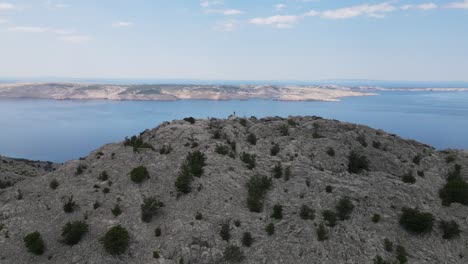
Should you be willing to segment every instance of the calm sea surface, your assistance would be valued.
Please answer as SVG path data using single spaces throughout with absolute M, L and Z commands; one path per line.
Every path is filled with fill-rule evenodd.
M 148 128 L 153 128 L 162 122 L 192 116 L 198 118 L 216 117 L 225 118 L 235 111 L 238 116 L 252 116 L 263 117 L 267 116 L 314 115 L 367 125 L 376 128 L 380 128 L 403 137 L 420 141 L 432 145 L 438 149 L 451 148 L 461 148 L 468 149 L 468 92 L 382 92 L 378 96 L 346 98 L 339 102 L 285 102 L 265 100 L 233 101 L 220 101 L 196 100 L 169 102 L 111 101 L 65 101 L 43 100 L 0 100 L 0 155 L 15 157 L 61 162 L 87 155 L 92 150 L 104 144 L 123 140 L 125 136 L 136 134 Z

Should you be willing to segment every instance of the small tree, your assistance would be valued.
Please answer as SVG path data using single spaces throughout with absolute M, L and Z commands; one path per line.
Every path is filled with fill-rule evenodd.
M 272 179 L 265 176 L 254 175 L 248 182 L 247 185 L 248 190 L 247 205 L 251 212 L 261 212 L 263 207 L 263 200 L 266 194 L 272 185 Z
M 128 231 L 123 227 L 119 225 L 113 227 L 108 231 L 107 232 L 104 237 L 101 238 L 101 243 L 103 244 L 105 251 L 112 255 L 118 255 L 122 254 L 127 250 L 129 243 L 130 236 L 129 235 Z
M 122 215 L 122 211 L 119 204 L 115 204 L 115 205 L 111 210 L 112 214 L 116 217 L 120 215 L 121 213 Z
M 146 168 L 147 167 L 141 166 L 135 168 L 130 172 L 131 180 L 136 183 L 141 183 L 145 180 L 149 178 L 149 174 Z
M 37 231 L 34 232 L 27 235 L 23 238 L 24 243 L 29 252 L 30 252 L 37 255 L 41 255 L 43 254 L 45 250 L 45 246 L 44 242 L 41 237 L 41 234 Z
M 413 184 L 416 182 L 416 178 L 414 177 L 412 172 L 411 171 L 402 176 L 402 181 L 406 183 Z
M 397 255 L 396 257 L 400 264 L 404 264 L 407 263 L 408 258 L 408 254 L 406 250 L 403 246 L 399 245 L 396 247 L 396 251 Z
M 157 213 L 157 212 L 162 205 L 162 203 L 155 197 L 147 197 L 149 198 L 145 198 L 143 203 L 141 206 L 142 215 L 141 216 L 142 221 L 147 223 L 151 222 L 153 215 L 154 217 Z
M 195 123 L 195 119 L 192 117 L 186 117 L 188 118 L 184 118 L 183 120 L 190 123 L 190 124 L 194 124 Z
M 468 206 L 468 183 L 461 177 L 453 177 L 448 179 L 446 184 L 439 192 L 439 197 L 441 198 L 443 206 L 449 206 L 453 203 L 459 203 Z
M 402 214 L 400 218 L 399 222 L 402 227 L 408 231 L 419 234 L 429 233 L 432 230 L 434 219 L 432 215 L 433 214 L 420 212 L 419 210 L 406 207 L 402 209 Z
M 192 174 L 191 176 L 190 170 L 187 164 L 182 165 L 175 183 L 175 185 L 178 191 L 186 194 L 190 192 L 191 190 Z
M 76 244 L 80 242 L 82 238 L 88 231 L 88 226 L 85 222 L 81 221 L 75 221 L 73 222 L 69 222 L 63 227 L 62 228 L 62 232 L 63 242 L 66 244 L 71 246 Z
M 387 238 L 385 238 L 384 241 L 384 249 L 388 252 L 394 251 L 393 250 L 393 243 Z
M 344 198 L 340 199 L 336 207 L 337 212 L 338 216 L 341 221 L 347 220 L 349 219 L 351 214 L 354 209 L 354 206 L 348 197 L 342 197 Z
M 278 220 L 283 218 L 282 211 L 283 210 L 282 205 L 277 204 L 276 205 L 275 204 L 273 208 L 273 212 L 271 216 L 271 217 L 275 219 L 279 219 Z

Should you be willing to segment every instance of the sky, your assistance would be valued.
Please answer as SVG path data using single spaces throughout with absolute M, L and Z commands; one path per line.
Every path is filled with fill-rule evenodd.
M 53 77 L 92 78 L 236 80 L 302 80 L 357 79 L 440 81 L 468 81 L 468 0 L 395 0 L 391 1 L 367 0 L 285 0 L 281 1 L 263 0 L 28 0 L 0 0 L 0 77 L 7 78 Z

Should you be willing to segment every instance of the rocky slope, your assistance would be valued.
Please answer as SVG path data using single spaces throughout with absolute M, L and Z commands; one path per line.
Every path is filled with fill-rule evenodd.
M 18 182 L 30 177 L 34 177 L 42 175 L 55 170 L 59 165 L 51 162 L 35 161 L 28 160 L 22 159 L 17 159 L 0 156 L 0 189 L 10 188 Z
M 56 170 L 45 175 L 21 181 L 11 188 L 0 190 L 0 263 L 334 263 L 399 263 L 451 263 L 468 263 L 468 207 L 456 202 L 444 206 L 438 192 L 446 185 L 448 175 L 467 180 L 468 154 L 462 151 L 435 151 L 432 147 L 367 127 L 314 117 L 267 118 L 263 119 L 230 117 L 226 120 L 184 120 L 165 123 L 125 142 L 106 145 L 81 160 L 67 162 Z M 82 221 L 89 229 L 74 246 L 68 246 L 62 235 L 62 227 L 69 221 Z M 35 230 L 39 232 L 45 246 L 41 255 L 28 252 L 23 239 Z M 400 223 L 405 207 L 432 214 L 432 220 Z M 454 220 L 462 233 L 449 239 L 443 239 L 444 233 L 439 226 L 440 222 Z M 128 248 L 123 237 L 109 241 L 103 238 L 108 231 L 119 225 L 128 231 Z M 148 205 L 149 197 L 158 198 L 142 216 L 142 204 Z M 252 179 L 263 179 L 262 184 L 253 185 Z M 338 216 L 337 224 L 332 224 L 334 213 Z

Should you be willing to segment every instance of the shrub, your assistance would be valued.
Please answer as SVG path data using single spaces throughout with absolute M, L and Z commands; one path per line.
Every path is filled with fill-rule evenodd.
M 269 223 L 265 228 L 265 230 L 269 236 L 273 235 L 275 232 L 275 227 L 273 223 Z
M 227 223 L 223 223 L 221 226 L 220 235 L 223 240 L 227 241 L 231 238 L 230 231 L 230 226 L 228 222 Z
M 421 154 L 417 154 L 413 159 L 413 163 L 417 165 L 419 165 L 422 158 L 422 155 Z
M 244 232 L 242 238 L 242 244 L 247 247 L 250 247 L 252 245 L 253 241 L 254 241 L 252 236 L 250 232 Z
M 230 245 L 226 247 L 223 254 L 224 261 L 231 263 L 241 263 L 245 258 L 244 254 L 241 249 L 237 246 L 234 245 Z
M 71 196 L 67 198 L 65 204 L 64 202 L 63 208 L 64 212 L 69 213 L 71 213 L 76 209 L 77 205 L 75 201 L 73 200 L 73 196 Z
M 405 248 L 403 246 L 399 245 L 396 247 L 396 251 L 397 255 L 396 258 L 399 262 L 401 264 L 407 263 L 407 257 L 408 255 Z
M 252 154 L 250 154 L 243 152 L 240 157 L 241 161 L 245 163 L 247 168 L 251 170 L 256 167 L 256 155 Z
M 283 174 L 283 171 L 281 163 L 277 163 L 279 164 L 275 165 L 272 171 L 273 177 L 277 179 L 281 178 Z
M 377 141 L 373 141 L 372 144 L 373 148 L 378 149 L 382 148 L 381 147 L 381 142 Z
M 324 210 L 322 213 L 322 215 L 324 219 L 327 223 L 326 222 L 327 226 L 334 227 L 336 224 L 337 220 L 337 216 L 335 212 L 331 210 Z
M 368 145 L 368 143 L 367 143 L 365 135 L 360 135 L 357 137 L 357 141 L 364 147 L 367 147 Z
M 186 163 L 190 171 L 190 172 L 193 176 L 200 177 L 203 173 L 204 172 L 203 167 L 206 166 L 206 159 L 205 155 L 201 152 L 197 150 L 193 152 L 189 152 L 186 158 Z
M 195 219 L 198 220 L 202 220 L 203 216 L 202 213 L 198 212 L 195 214 Z
M 53 179 L 50 183 L 50 185 L 49 183 L 50 188 L 54 190 L 58 188 L 59 184 L 57 180 L 55 179 Z
M 153 251 L 153 258 L 158 259 L 160 258 L 160 255 L 158 251 Z
M 216 146 L 215 152 L 221 155 L 225 155 L 229 154 L 229 147 L 225 145 L 220 145 Z
M 117 203 L 114 207 L 114 208 L 111 209 L 112 214 L 116 217 L 120 215 L 122 212 L 122 211 L 119 205 Z
M 141 206 L 141 210 L 142 214 L 141 217 L 142 221 L 147 223 L 151 222 L 153 215 L 154 217 L 157 213 L 157 212 L 162 205 L 162 203 L 155 197 L 149 197 L 144 199 L 143 203 Z
M 104 181 L 108 180 L 109 177 L 107 172 L 106 171 L 102 171 L 98 177 L 98 178 L 100 181 Z
M 104 187 L 106 188 L 103 188 L 103 193 L 106 194 L 110 192 L 110 189 L 108 187 Z
M 261 212 L 263 205 L 263 200 L 267 192 L 272 186 L 272 179 L 265 176 L 261 176 L 255 175 L 248 181 L 247 186 L 248 190 L 247 205 L 250 211 L 255 212 Z
M 314 129 L 313 130 L 312 137 L 315 139 L 323 137 L 318 133 L 318 131 L 320 127 L 321 126 L 317 123 L 314 123 L 313 125 Z
M 124 146 L 128 146 L 133 147 L 133 151 L 137 153 L 139 149 L 146 148 L 154 150 L 153 146 L 148 143 L 144 142 L 141 136 L 133 136 L 129 139 L 130 138 L 126 137 L 124 142 Z
M 160 227 L 157 227 L 155 230 L 155 235 L 156 237 L 160 237 L 162 232 Z
M 166 155 L 171 153 L 172 149 L 172 147 L 167 145 L 162 145 L 164 146 L 160 148 L 159 153 L 162 155 Z
M 280 129 L 280 134 L 283 136 L 289 136 L 289 129 L 288 125 L 284 124 L 280 126 L 279 131 Z
M 420 177 L 424 177 L 425 175 L 424 171 L 417 171 L 417 175 Z
M 234 220 L 234 224 L 236 227 L 240 227 L 241 225 L 241 221 L 237 219 L 238 220 Z
M 191 190 L 192 174 L 191 176 L 190 170 L 187 164 L 182 165 L 175 183 L 175 185 L 178 191 L 186 194 L 190 192 Z
M 247 141 L 252 145 L 256 145 L 257 139 L 256 135 L 252 133 L 250 133 L 247 137 Z
M 380 220 L 381 216 L 378 214 L 374 214 L 372 218 L 372 222 L 376 223 L 380 222 Z
M 30 252 L 37 255 L 41 255 L 44 253 L 45 247 L 44 241 L 42 240 L 41 235 L 38 231 L 33 232 L 27 235 L 23 238 L 24 243 L 29 252 Z
M 452 180 L 452 179 L 461 177 L 461 169 L 462 169 L 461 165 L 457 164 L 455 164 L 454 167 L 454 169 L 449 172 L 448 175 L 448 180 Z
M 389 239 L 385 238 L 384 241 L 384 249 L 388 252 L 394 251 L 393 250 L 393 244 Z
M 453 155 L 448 155 L 450 156 L 447 156 L 445 160 L 446 160 L 446 163 L 450 163 L 455 161 L 456 159 L 457 158 Z
M 413 176 L 412 172 L 409 172 L 407 173 L 401 177 L 402 181 L 405 183 L 414 184 L 416 182 L 416 178 Z
M 443 232 L 443 238 L 446 239 L 451 239 L 455 237 L 459 236 L 460 232 L 461 232 L 458 225 L 455 221 L 451 220 L 453 221 L 441 221 L 440 225 L 439 226 L 440 228 Z
M 408 231 L 419 234 L 422 234 L 431 232 L 433 225 L 434 219 L 432 215 L 433 214 L 420 212 L 418 209 L 406 208 L 406 207 L 402 209 L 402 214 L 400 218 L 399 222 L 402 227 Z
M 290 166 L 287 166 L 284 171 L 284 180 L 287 181 L 290 179 L 291 175 L 291 170 Z
M 323 223 L 321 223 L 318 228 L 317 231 L 317 235 L 318 241 L 323 241 L 327 239 L 328 239 L 328 232 Z
M 270 152 L 271 156 L 275 156 L 280 152 L 280 148 L 279 144 L 275 143 L 277 144 L 274 144 L 272 148 L 271 147 Z
M 195 123 L 195 119 L 192 117 L 186 117 L 188 118 L 184 118 L 183 120 L 190 123 L 190 124 L 194 124 Z
M 76 170 L 75 175 L 77 175 L 77 176 L 82 174 L 87 168 L 87 166 L 85 165 L 79 164 Z
M 347 220 L 349 219 L 351 214 L 354 209 L 354 205 L 353 204 L 348 197 L 342 197 L 344 198 L 340 199 L 336 207 L 337 214 L 340 220 Z
M 93 204 L 93 209 L 95 210 L 99 208 L 100 207 L 100 203 L 97 201 L 96 200 Z
M 335 156 L 335 151 L 332 147 L 328 147 L 326 153 L 328 155 L 331 157 Z
M 271 216 L 271 217 L 275 219 L 279 219 L 278 220 L 283 218 L 282 211 L 283 210 L 282 205 L 277 204 L 276 205 L 275 204 L 273 208 L 273 212 Z
M 460 177 L 456 177 L 454 178 L 448 179 L 446 184 L 439 192 L 439 197 L 441 198 L 443 206 L 449 206 L 453 203 L 459 203 L 468 206 L 468 183 Z
M 366 157 L 361 155 L 354 151 L 352 151 L 349 156 L 348 171 L 351 173 L 358 173 L 364 170 L 368 170 L 368 165 L 369 167 L 368 161 Z
M 127 230 L 123 227 L 119 225 L 113 227 L 108 231 L 107 232 L 104 237 L 101 238 L 101 243 L 103 244 L 105 251 L 112 255 L 118 255 L 122 254 L 127 250 L 129 243 L 129 234 Z
M 82 238 L 88 231 L 88 226 L 85 222 L 81 221 L 75 221 L 73 222 L 69 222 L 63 227 L 62 228 L 62 232 L 63 242 L 66 244 L 71 246 L 76 244 L 80 242 Z
M 247 125 L 247 120 L 245 118 L 241 118 L 240 117 L 239 122 L 243 127 L 246 127 Z
M 333 189 L 333 187 L 329 185 L 327 185 L 325 189 L 327 193 L 332 193 Z
M 288 119 L 287 121 L 289 126 L 294 127 L 295 127 L 299 124 L 294 120 L 292 119 Z
M 306 205 L 302 205 L 300 209 L 299 215 L 301 219 L 308 220 L 314 220 L 315 218 L 315 210 L 314 210 L 310 208 Z
M 137 183 L 141 183 L 145 180 L 149 178 L 149 174 L 147 169 L 143 166 L 141 166 L 134 168 L 130 173 L 130 178 L 133 182 Z

